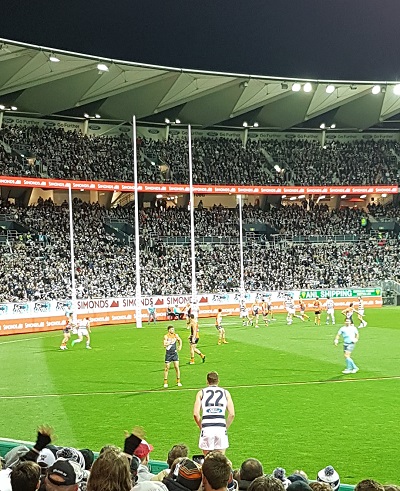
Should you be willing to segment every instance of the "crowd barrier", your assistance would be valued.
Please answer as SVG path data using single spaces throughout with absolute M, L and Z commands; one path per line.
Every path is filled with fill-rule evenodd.
M 18 302 L 0 303 L 0 335 L 40 332 L 58 330 L 62 329 L 67 321 L 66 312 L 73 310 L 78 319 L 89 317 L 92 326 L 103 325 L 128 324 L 136 322 L 136 297 L 116 297 L 112 298 L 78 300 L 74 309 L 70 300 L 58 300 L 27 302 Z M 332 298 L 335 303 L 335 308 L 342 309 L 348 306 L 351 301 L 357 301 L 358 296 L 362 296 L 366 308 L 382 306 L 382 290 L 378 288 L 351 288 L 347 289 L 323 290 L 307 290 L 264 292 L 247 292 L 244 296 L 247 307 L 251 306 L 253 302 L 268 295 L 271 300 L 273 312 L 285 312 L 285 300 L 290 296 L 297 306 L 299 299 L 303 300 L 308 310 L 312 312 L 314 299 L 318 297 L 324 302 L 327 297 Z M 220 307 L 223 314 L 238 315 L 240 310 L 239 306 L 241 294 L 237 292 L 219 294 L 211 293 L 199 295 L 197 299 L 199 310 L 199 317 L 214 317 Z M 155 308 L 157 320 L 167 320 L 167 308 L 183 311 L 185 307 L 192 299 L 191 295 L 171 295 L 169 296 L 143 296 L 141 300 L 142 304 L 141 312 L 142 320 L 147 321 L 149 314 L 148 308 Z

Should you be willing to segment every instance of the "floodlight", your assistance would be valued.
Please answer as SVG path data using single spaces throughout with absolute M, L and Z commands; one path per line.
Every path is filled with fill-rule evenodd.
M 97 66 L 97 70 L 98 68 L 99 72 L 108 72 L 109 70 L 108 66 L 106 64 L 102 63 L 98 63 Z
M 380 93 L 381 92 L 381 88 L 380 85 L 376 85 L 374 86 L 373 86 L 372 90 L 372 94 L 376 95 Z
M 247 121 L 243 122 L 243 127 L 247 128 L 248 127 L 248 123 L 246 122 Z
M 95 115 L 95 119 L 100 119 L 101 118 L 100 114 L 96 113 Z
M 330 94 L 334 92 L 335 90 L 335 86 L 331 84 L 330 84 L 328 85 L 327 85 L 326 89 L 326 93 Z
M 320 129 L 325 129 L 326 127 L 325 123 L 321 123 L 320 125 Z
M 61 61 L 60 60 L 54 53 L 51 53 L 49 57 L 49 61 L 56 63 Z
M 292 87 L 292 91 L 295 92 L 299 92 L 301 89 L 301 84 L 296 82 L 297 83 L 293 83 Z
M 304 92 L 308 93 L 312 91 L 312 84 L 310 82 L 306 82 L 308 83 L 305 83 L 303 88 Z
M 254 122 L 253 126 L 254 128 L 258 128 L 259 127 L 259 123 L 258 122 Z
M 400 95 L 400 84 L 396 84 L 393 89 L 393 93 L 396 95 Z

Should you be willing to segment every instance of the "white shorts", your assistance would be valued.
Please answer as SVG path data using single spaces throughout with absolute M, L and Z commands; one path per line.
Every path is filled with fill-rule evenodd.
M 212 451 L 213 450 L 226 450 L 229 446 L 229 444 L 226 427 L 208 427 L 202 429 L 201 432 L 199 442 L 199 448 L 202 450 Z
M 78 335 L 81 336 L 81 335 L 84 336 L 88 336 L 89 334 L 87 328 L 78 328 Z
M 334 314 L 334 310 L 333 308 L 329 308 L 328 310 L 327 308 L 327 315 L 329 315 L 333 316 Z
M 294 315 L 295 313 L 295 309 L 291 308 L 288 308 L 286 309 L 288 314 L 290 315 Z
M 364 316 L 364 308 L 360 308 L 359 307 L 358 312 L 360 316 Z
M 240 311 L 240 318 L 246 318 L 248 316 L 248 312 L 246 311 Z

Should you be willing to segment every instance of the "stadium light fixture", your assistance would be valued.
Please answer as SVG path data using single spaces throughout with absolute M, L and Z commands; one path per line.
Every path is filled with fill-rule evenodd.
M 326 89 L 326 93 L 330 94 L 334 92 L 335 90 L 335 86 L 331 84 L 330 84 L 328 85 L 327 85 Z
M 379 85 L 374 85 L 371 90 L 372 94 L 376 95 L 380 93 L 381 91 L 381 86 Z
M 326 127 L 325 123 L 321 123 L 320 125 L 320 129 L 323 129 L 321 130 L 326 129 Z
M 168 125 L 179 124 L 177 125 L 181 124 L 181 120 L 177 118 L 174 120 L 170 120 L 169 118 L 165 118 L 164 122 Z
M 280 197 L 283 199 L 286 198 L 286 194 L 284 194 Z
M 332 129 L 335 129 L 336 128 L 336 124 L 334 123 L 330 125 L 331 130 Z
M 49 56 L 49 61 L 54 62 L 52 63 L 56 63 L 60 62 L 60 60 L 54 53 L 51 53 Z
M 277 173 L 280 173 L 282 171 L 281 167 L 277 164 L 273 166 L 275 167 L 274 168 Z
M 384 193 L 380 195 L 382 196 L 381 197 L 385 198 L 388 196 L 386 195 L 388 194 Z
M 299 199 L 304 199 L 305 197 L 304 193 L 303 195 L 299 195 L 298 198 Z
M 104 63 L 99 63 L 97 64 L 97 68 L 99 72 L 99 73 L 108 72 L 109 70 L 108 66 Z
M 293 83 L 292 87 L 292 91 L 295 92 L 299 92 L 301 89 L 301 84 L 297 82 L 295 83 Z
M 393 89 L 393 92 L 394 94 L 399 96 L 400 94 L 400 84 L 396 84 Z
M 312 91 L 312 84 L 309 82 L 308 82 L 304 84 L 303 88 L 304 92 L 308 93 Z
M 159 199 L 163 198 L 163 194 L 158 194 L 157 193 L 156 198 Z
M 341 199 L 344 199 L 348 196 L 345 194 L 343 195 L 341 195 Z
M 362 194 L 364 195 L 360 195 L 361 200 L 362 199 L 366 198 L 366 194 Z
M 17 111 L 18 109 L 17 107 L 13 105 L 11 106 L 6 106 L 2 104 L 0 106 L 0 111 Z
M 88 113 L 84 113 L 84 118 L 89 119 L 101 119 L 101 115 L 97 113 L 94 115 L 89 115 Z
M 288 199 L 291 201 L 293 201 L 297 199 L 297 197 L 295 196 L 293 196 Z
M 243 122 L 243 127 L 247 128 L 248 127 L 248 123 L 246 122 L 247 121 Z

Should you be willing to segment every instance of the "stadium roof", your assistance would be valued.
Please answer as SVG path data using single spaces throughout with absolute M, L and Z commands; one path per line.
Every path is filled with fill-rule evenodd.
M 335 123 L 338 130 L 400 129 L 400 122 L 396 118 L 400 111 L 400 96 L 395 94 L 397 82 L 311 80 L 201 71 L 140 64 L 117 60 L 107 59 L 0 39 L 0 104 L 8 108 L 16 105 L 19 113 L 40 116 L 54 116 L 83 118 L 84 113 L 91 115 L 98 113 L 103 119 L 119 122 L 130 121 L 134 113 L 139 121 L 150 123 L 163 123 L 166 117 L 201 127 L 223 126 L 228 127 L 240 127 L 245 120 L 250 126 L 257 122 L 261 128 L 284 130 L 308 128 L 319 128 L 323 122 L 327 127 Z M 311 84 L 309 93 L 304 90 L 306 82 Z M 99 70 L 98 63 L 105 65 L 106 71 Z M 376 95 L 372 93 L 373 87 L 380 85 Z M 297 83 L 300 90 L 296 92 L 291 89 Z M 331 94 L 327 92 L 327 85 L 333 85 Z

